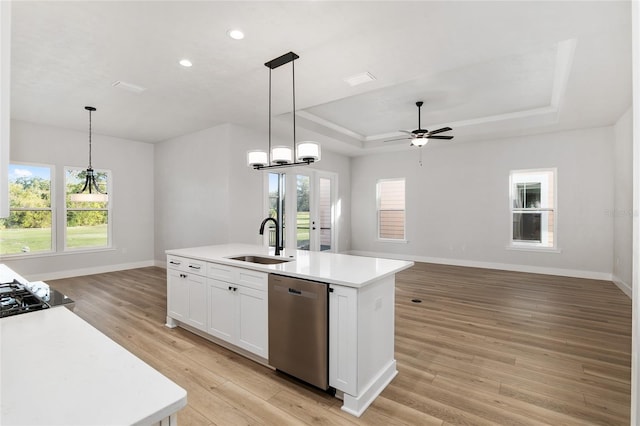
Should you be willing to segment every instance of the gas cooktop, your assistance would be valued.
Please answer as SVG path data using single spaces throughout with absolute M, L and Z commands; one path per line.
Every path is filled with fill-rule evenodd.
M 0 283 L 0 318 L 51 308 L 50 305 L 35 295 L 25 287 L 25 285 L 19 282 L 14 279 L 11 283 Z

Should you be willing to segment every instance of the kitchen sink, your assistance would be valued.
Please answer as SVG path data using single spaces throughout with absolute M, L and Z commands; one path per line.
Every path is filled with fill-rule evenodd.
M 291 261 L 292 259 L 277 258 L 267 257 L 252 255 L 245 255 L 241 256 L 229 257 L 228 259 L 261 264 L 277 264 Z

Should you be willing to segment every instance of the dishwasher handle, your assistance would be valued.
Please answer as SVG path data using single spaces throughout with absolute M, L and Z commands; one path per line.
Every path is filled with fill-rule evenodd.
M 291 294 L 300 295 L 302 295 L 302 291 L 291 288 L 288 288 L 288 292 Z

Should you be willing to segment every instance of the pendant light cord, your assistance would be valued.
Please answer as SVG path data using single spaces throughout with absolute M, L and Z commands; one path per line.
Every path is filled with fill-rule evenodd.
M 296 136 L 296 115 L 295 92 L 295 58 L 292 62 L 292 82 L 293 104 L 293 162 L 299 161 L 297 159 Z
M 272 151 L 271 144 L 272 146 L 271 137 L 271 102 L 272 80 L 271 74 L 273 69 L 269 68 L 269 91 L 268 95 L 269 101 L 268 116 L 269 114 L 268 127 L 268 132 L 269 136 L 268 141 L 268 164 L 271 164 L 272 160 Z

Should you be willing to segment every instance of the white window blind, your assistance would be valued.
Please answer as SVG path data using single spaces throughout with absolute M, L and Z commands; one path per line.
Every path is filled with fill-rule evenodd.
M 382 239 L 401 240 L 405 239 L 405 179 L 386 179 L 378 181 L 377 186 L 377 204 L 378 226 L 378 238 Z

